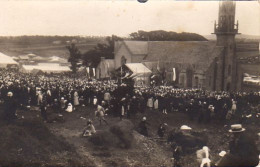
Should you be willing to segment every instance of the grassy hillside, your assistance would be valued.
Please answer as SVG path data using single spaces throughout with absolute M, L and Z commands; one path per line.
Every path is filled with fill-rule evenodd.
M 70 41 L 76 41 L 77 45 L 77 46 L 82 53 L 84 53 L 96 46 L 97 43 L 101 43 L 105 41 L 103 37 L 70 37 L 48 36 L 22 36 L 20 37 L 0 37 L 0 52 L 2 52 L 10 56 L 15 56 L 23 55 L 31 53 L 44 57 L 57 56 L 66 58 L 68 56 L 68 52 L 66 48 L 67 44 L 68 46 Z

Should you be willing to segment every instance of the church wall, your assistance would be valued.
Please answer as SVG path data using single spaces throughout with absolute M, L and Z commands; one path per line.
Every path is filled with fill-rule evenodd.
M 119 68 L 122 64 L 121 63 L 121 58 L 124 56 L 126 60 L 126 63 L 130 63 L 132 62 L 131 58 L 132 56 L 128 49 L 127 49 L 125 45 L 122 45 L 115 55 L 115 69 Z
M 204 74 L 197 73 L 195 72 L 193 76 L 192 83 L 192 87 L 195 88 L 202 88 L 204 83 L 205 78 L 204 75 Z
M 214 74 L 213 76 L 214 72 L 214 64 L 213 61 L 207 70 L 205 76 L 206 80 L 205 78 L 203 85 L 203 88 L 207 90 L 213 90 L 213 78 Z
M 218 78 L 220 78 L 222 82 L 223 79 L 225 81 L 219 85 L 221 86 L 220 90 L 224 90 L 231 91 L 235 90 L 236 80 L 235 82 L 236 74 L 236 57 L 235 50 L 236 48 L 234 36 L 233 34 L 229 35 L 225 35 L 219 34 L 217 36 L 217 46 L 224 46 L 224 57 L 219 57 L 219 61 L 218 61 L 221 68 L 218 68 Z M 224 69 L 224 74 L 223 72 Z
M 187 85 L 186 80 L 186 72 L 180 72 L 179 77 L 179 85 L 178 83 L 179 87 L 184 88 L 188 87 L 185 85 Z
M 222 76 L 223 64 L 222 65 L 223 56 L 225 55 L 221 54 L 219 56 L 215 58 L 215 60 L 211 63 L 209 67 L 205 73 L 205 79 L 203 84 L 203 88 L 207 90 L 216 91 L 221 91 L 222 89 Z
M 96 70 L 96 78 L 99 79 L 109 77 L 107 71 L 108 70 L 105 65 L 103 61 L 101 59 L 101 61 L 97 67 Z
M 133 57 L 132 55 L 131 62 L 132 63 L 141 63 L 142 62 L 144 57 L 146 56 L 144 55 L 134 55 Z

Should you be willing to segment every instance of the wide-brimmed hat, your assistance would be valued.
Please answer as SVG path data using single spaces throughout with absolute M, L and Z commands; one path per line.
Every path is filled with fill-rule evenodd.
M 231 130 L 230 128 L 229 132 L 234 133 L 242 132 L 245 131 L 245 127 L 244 129 L 241 124 L 234 124 L 232 125 L 231 126 Z
M 12 92 L 8 92 L 7 95 L 7 96 L 12 97 L 13 95 L 13 93 Z
M 226 153 L 226 151 L 221 151 L 219 154 L 219 156 L 223 157 Z
M 182 125 L 180 128 L 180 130 L 192 130 L 192 128 L 186 125 Z

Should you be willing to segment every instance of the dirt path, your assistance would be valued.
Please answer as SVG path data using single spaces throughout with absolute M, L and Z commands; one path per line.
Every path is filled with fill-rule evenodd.
M 83 158 L 92 160 L 95 164 L 95 166 L 100 167 L 104 166 L 104 165 L 101 160 L 96 157 L 91 155 L 91 151 L 85 146 L 88 139 L 81 137 L 82 133 L 81 131 L 75 129 L 73 130 L 65 128 L 63 128 L 52 126 L 50 128 L 53 134 L 54 134 L 58 136 L 63 136 L 67 142 L 71 144 L 75 147 L 77 151 L 82 157 Z
M 218 153 L 222 150 L 227 150 L 229 138 L 228 127 L 221 125 L 210 123 L 212 124 L 199 124 L 195 121 L 189 121 L 186 115 L 182 113 L 175 113 L 164 115 L 156 111 L 151 111 L 141 114 L 136 115 L 135 119 L 130 119 L 136 126 L 143 116 L 146 116 L 148 121 L 152 125 L 148 126 L 149 130 L 150 138 L 145 137 L 134 131 L 133 133 L 135 142 L 132 147 L 133 148 L 127 149 L 113 148 L 99 147 L 95 146 L 86 138 L 81 137 L 84 128 L 86 124 L 87 119 L 92 119 L 97 132 L 105 131 L 119 121 L 119 118 L 111 117 L 107 116 L 106 118 L 110 126 L 104 125 L 99 126 L 99 121 L 95 120 L 93 108 L 86 107 L 72 113 L 65 113 L 64 115 L 65 123 L 52 123 L 47 125 L 54 135 L 65 137 L 63 138 L 68 142 L 74 145 L 77 151 L 83 158 L 85 157 L 91 159 L 96 164 L 94 165 L 99 167 L 110 166 L 171 166 L 171 160 L 172 155 L 170 146 L 163 142 L 151 139 L 157 136 L 157 128 L 160 123 L 164 122 L 168 123 L 168 130 L 174 128 L 178 128 L 182 125 L 190 125 L 194 130 L 198 130 L 202 131 L 205 130 L 209 137 L 208 145 L 211 150 L 211 156 L 215 159 L 219 159 Z M 188 155 L 184 157 L 185 166 L 194 166 L 198 165 L 196 161 L 196 155 L 195 154 Z M 252 129 L 259 130 L 259 127 L 252 125 L 245 125 Z
M 98 121 L 94 117 L 94 108 L 84 108 L 84 112 L 82 108 L 73 113 L 65 113 L 64 115 L 65 123 L 52 123 L 47 125 L 51 132 L 57 136 L 62 136 L 66 141 L 74 146 L 79 154 L 84 158 L 85 157 L 94 161 L 95 165 L 100 167 L 109 166 L 145 166 L 149 165 L 164 166 L 170 166 L 171 164 L 170 160 L 171 156 L 171 152 L 166 149 L 167 146 L 159 142 L 147 138 L 134 131 L 133 133 L 135 142 L 132 148 L 128 149 L 112 148 L 108 148 L 98 147 L 89 142 L 88 139 L 81 136 L 87 119 L 92 119 L 95 127 L 96 127 L 97 133 L 107 129 L 115 124 L 119 122 L 119 118 L 110 117 L 106 117 L 106 118 L 110 126 L 104 125 L 100 126 Z

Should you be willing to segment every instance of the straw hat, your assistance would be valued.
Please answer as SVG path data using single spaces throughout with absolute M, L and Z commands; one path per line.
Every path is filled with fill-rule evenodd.
M 221 151 L 219 154 L 219 156 L 223 157 L 226 153 L 226 151 Z
M 13 95 L 13 93 L 12 92 L 8 92 L 7 95 L 7 96 L 12 97 Z
M 192 128 L 186 125 L 182 125 L 180 128 L 180 130 L 192 130 Z
M 242 132 L 245 131 L 245 127 L 244 129 L 241 124 L 234 124 L 232 125 L 231 126 L 231 130 L 230 128 L 229 132 L 234 133 Z

